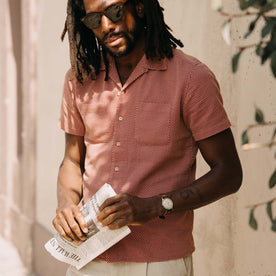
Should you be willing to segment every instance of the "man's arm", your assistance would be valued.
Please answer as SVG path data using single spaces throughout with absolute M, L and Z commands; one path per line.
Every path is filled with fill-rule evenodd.
M 225 196 L 235 192 L 239 189 L 242 181 L 242 170 L 231 130 L 228 129 L 224 131 L 206 139 L 199 141 L 198 145 L 203 157 L 210 167 L 210 171 L 200 178 L 195 181 L 189 186 L 177 191 L 168 192 L 167 195 L 173 200 L 174 204 L 173 212 L 195 209 L 208 204 Z M 162 214 L 163 208 L 161 205 L 161 198 L 159 195 L 149 198 L 140 198 L 126 194 L 120 194 L 106 200 L 100 208 L 98 219 L 103 225 L 113 229 L 119 228 L 125 225 L 132 225 L 144 223 Z
M 86 223 L 78 205 L 82 197 L 82 174 L 84 169 L 85 147 L 83 137 L 66 133 L 65 136 L 66 143 L 65 148 L 65 154 L 59 170 L 57 188 L 58 206 L 56 212 L 57 214 L 53 221 L 53 225 L 60 235 L 69 241 L 81 241 L 86 239 L 84 234 L 88 231 Z

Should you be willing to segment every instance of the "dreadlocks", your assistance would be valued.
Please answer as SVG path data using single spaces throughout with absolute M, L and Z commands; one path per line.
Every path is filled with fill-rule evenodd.
M 70 57 L 71 67 L 78 81 L 81 83 L 89 77 L 95 79 L 99 72 L 101 60 L 101 55 L 103 58 L 106 70 L 106 75 L 105 80 L 108 80 L 108 61 L 105 50 L 99 43 L 93 32 L 89 29 L 81 22 L 81 18 L 85 16 L 86 12 L 84 7 L 83 0 L 68 0 L 67 9 L 67 15 L 63 32 L 61 37 L 62 41 L 67 31 L 68 32 L 70 52 Z M 183 47 L 182 42 L 174 37 L 171 33 L 171 29 L 164 23 L 163 8 L 159 5 L 158 0 L 128 0 L 134 4 L 138 1 L 142 1 L 144 5 L 145 15 L 145 54 L 148 59 L 158 58 L 162 58 L 166 57 L 171 58 L 173 54 L 172 48 L 176 48 L 178 46 Z

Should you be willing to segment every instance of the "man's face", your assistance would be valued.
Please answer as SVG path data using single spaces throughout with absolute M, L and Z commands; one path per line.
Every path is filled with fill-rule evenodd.
M 84 0 L 84 4 L 86 12 L 86 14 L 95 13 L 101 13 L 105 11 L 114 5 L 123 4 L 123 15 L 121 19 L 114 23 L 106 14 L 101 14 L 100 23 L 98 27 L 91 29 L 100 42 L 105 48 L 109 53 L 115 57 L 121 57 L 126 55 L 130 53 L 133 49 L 137 41 L 140 37 L 143 29 L 142 19 L 138 17 L 134 6 L 126 0 Z

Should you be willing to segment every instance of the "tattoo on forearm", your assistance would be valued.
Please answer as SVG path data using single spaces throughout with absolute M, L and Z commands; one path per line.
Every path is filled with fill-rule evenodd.
M 180 192 L 180 195 L 182 199 L 187 200 L 191 197 L 190 196 L 194 194 L 194 193 L 191 189 L 187 189 L 185 190 Z
M 188 188 L 183 191 L 180 192 L 180 195 L 183 200 L 188 200 L 191 196 L 196 195 L 200 198 L 201 201 L 203 199 L 199 189 L 197 188 L 199 187 L 190 187 L 192 188 Z

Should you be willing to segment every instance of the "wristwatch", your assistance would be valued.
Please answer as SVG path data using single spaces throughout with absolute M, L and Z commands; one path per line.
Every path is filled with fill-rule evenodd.
M 171 198 L 169 198 L 167 194 L 161 194 L 160 197 L 161 195 L 162 203 L 162 207 L 164 208 L 164 212 L 163 214 L 158 217 L 165 220 L 165 216 L 172 211 L 173 207 L 173 202 Z

